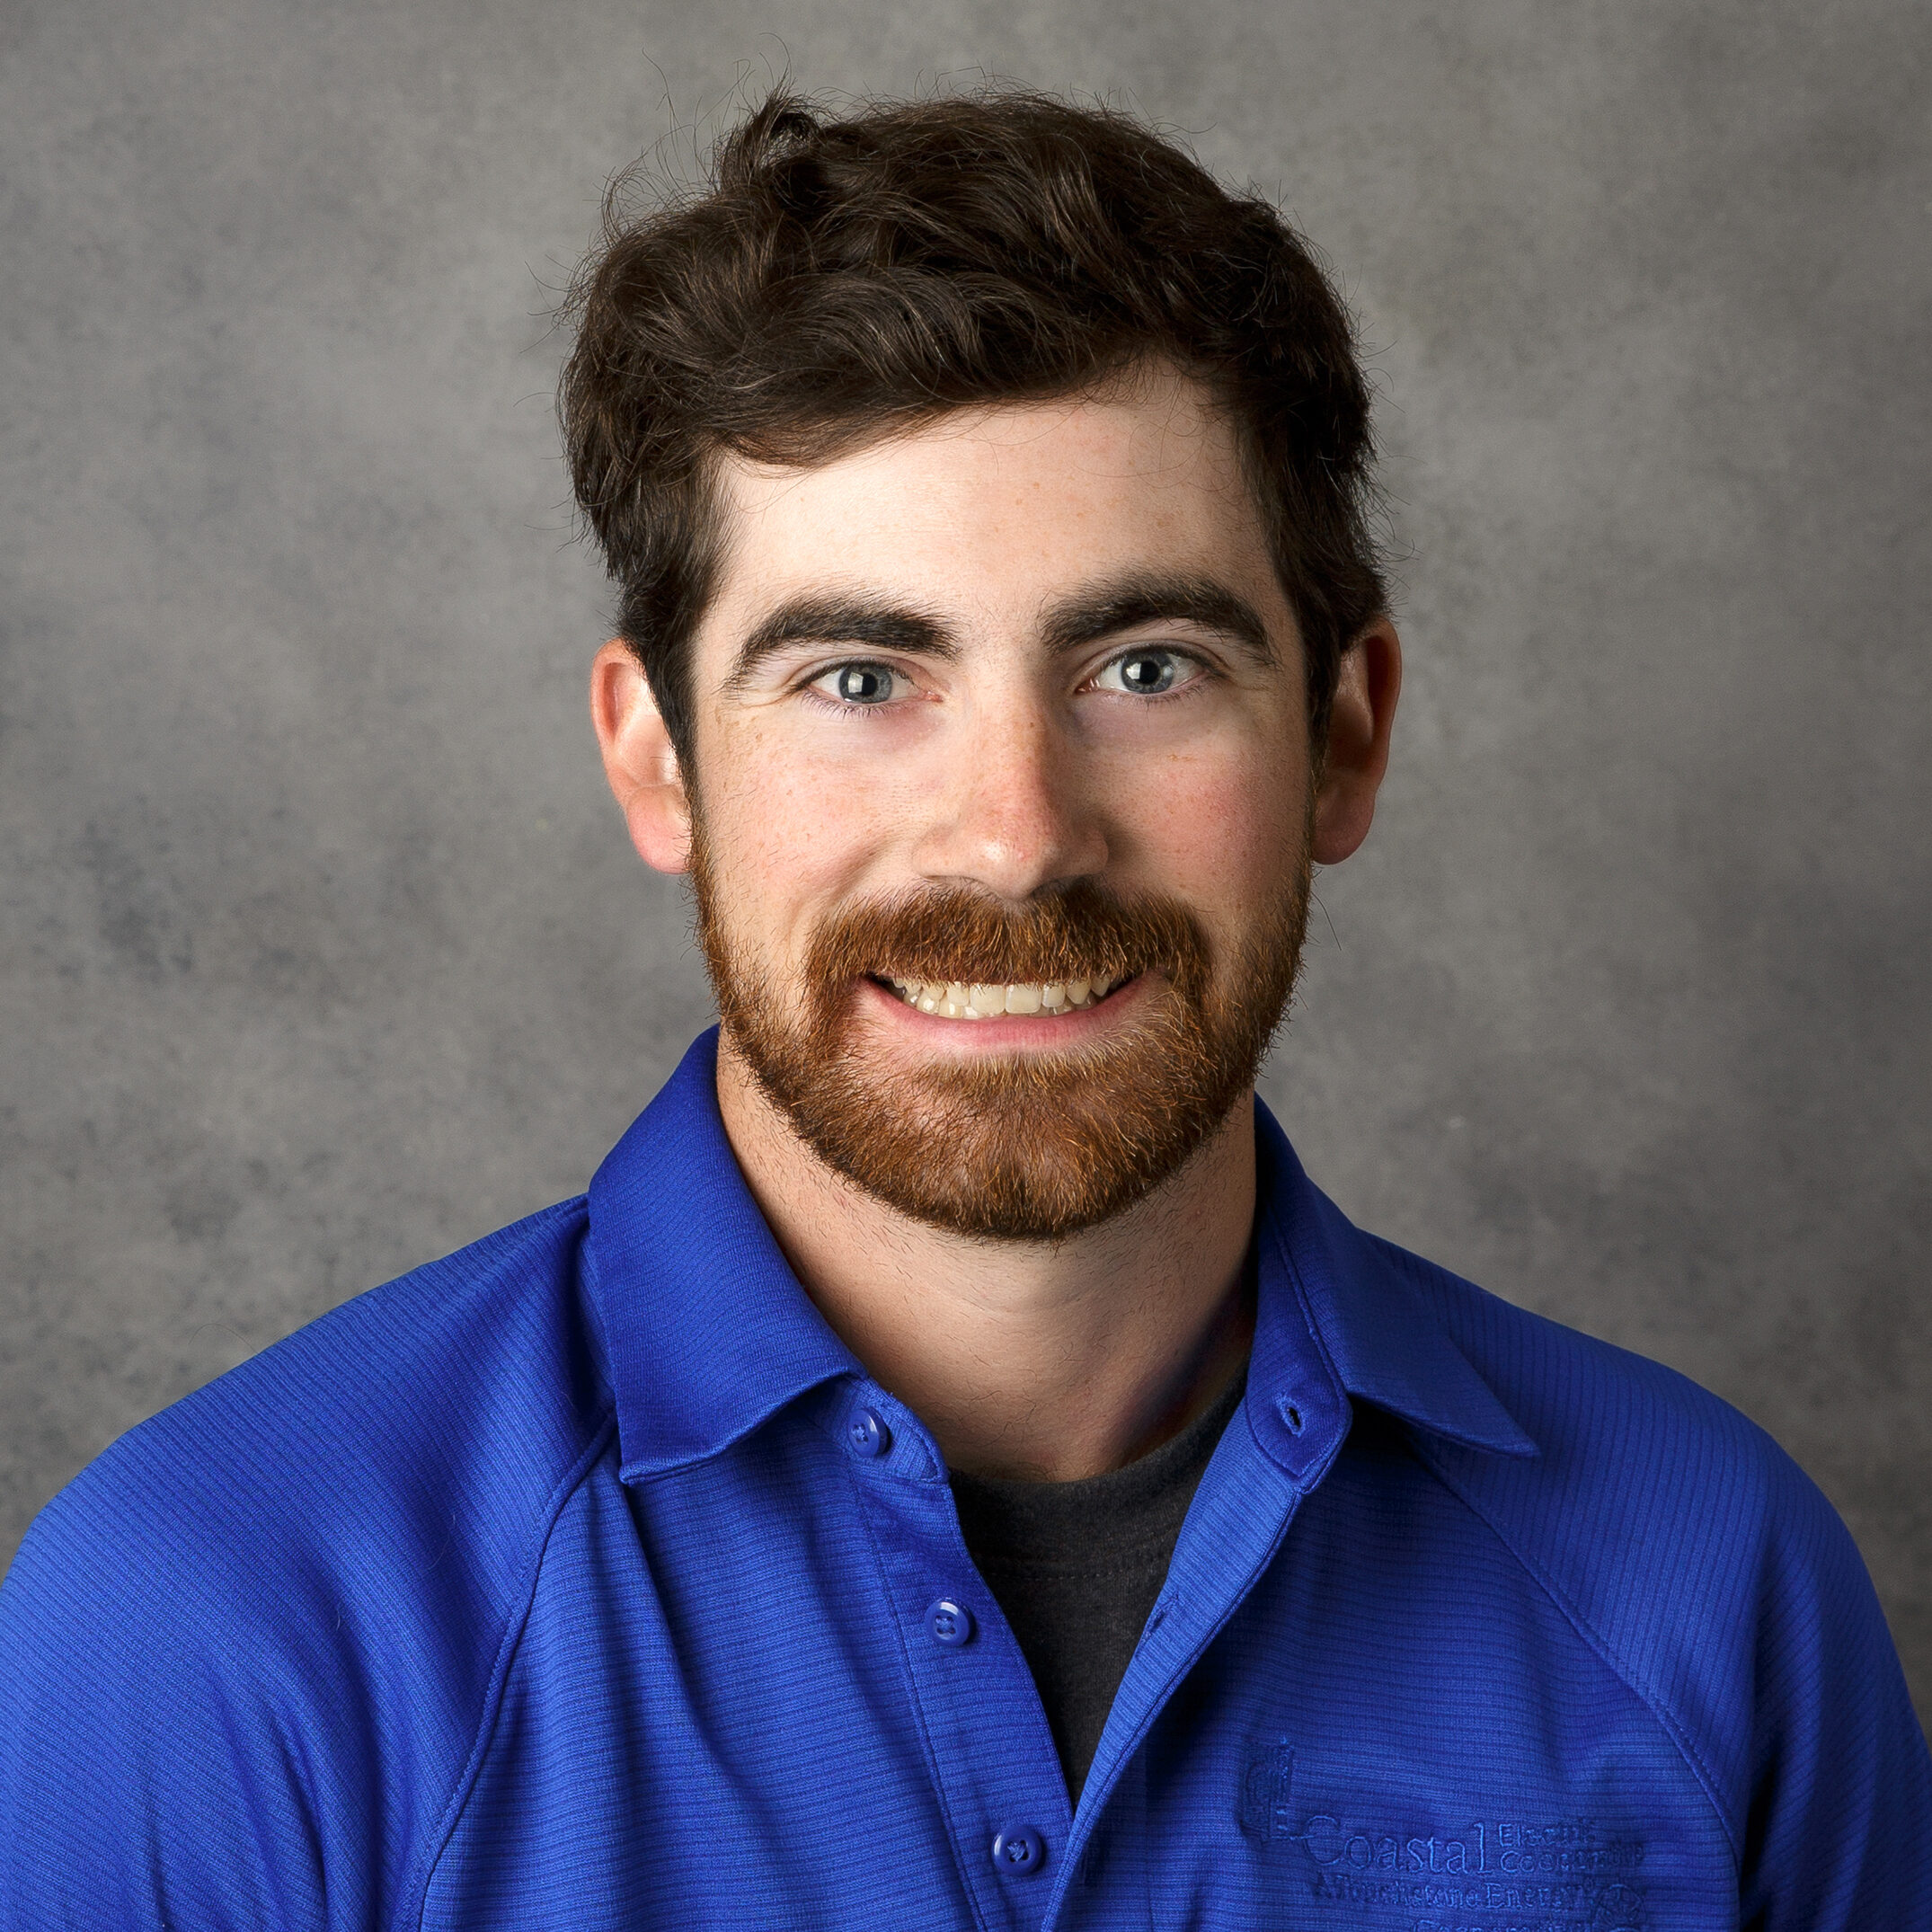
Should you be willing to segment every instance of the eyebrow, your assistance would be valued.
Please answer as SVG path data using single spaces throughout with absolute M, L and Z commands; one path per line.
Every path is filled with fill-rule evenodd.
M 1263 620 L 1250 601 L 1209 576 L 1141 572 L 1076 593 L 1047 607 L 1041 631 L 1048 651 L 1058 657 L 1130 629 L 1164 623 L 1186 622 L 1230 636 L 1255 663 L 1269 669 L 1280 662 Z M 759 621 L 741 644 L 723 687 L 726 692 L 742 691 L 763 661 L 796 644 L 849 645 L 955 661 L 961 653 L 957 637 L 944 623 L 926 612 L 847 595 L 800 597 L 783 603 Z
M 740 646 L 723 688 L 730 692 L 742 689 L 762 661 L 796 644 L 851 644 L 951 660 L 958 656 L 958 643 L 944 624 L 926 613 L 846 596 L 807 596 L 782 603 L 758 624 Z
M 1057 602 L 1049 607 L 1042 621 L 1042 634 L 1049 650 L 1058 654 L 1072 651 L 1129 629 L 1164 623 L 1187 622 L 1231 637 L 1258 666 L 1274 668 L 1281 660 L 1262 617 L 1252 603 L 1220 582 L 1204 576 L 1154 572 L 1136 573 Z

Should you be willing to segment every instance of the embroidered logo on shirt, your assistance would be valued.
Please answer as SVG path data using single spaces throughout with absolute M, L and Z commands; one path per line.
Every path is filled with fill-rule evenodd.
M 1315 1901 L 1335 1910 L 1337 1926 L 1360 1924 L 1367 1910 L 1378 1923 L 1400 1923 L 1415 1932 L 1646 1932 L 1648 1922 L 1641 1873 L 1645 1848 L 1642 1839 L 1588 1817 L 1546 1821 L 1479 1816 L 1447 1831 L 1296 1795 L 1294 1748 L 1283 1738 L 1250 1751 L 1236 1811 L 1243 1833 L 1276 1858 L 1287 1855 Z
M 1293 1841 L 1297 1832 L 1292 1801 L 1294 1750 L 1284 1738 L 1250 1755 L 1243 1783 L 1239 1816 L 1242 1830 L 1250 1837 L 1263 1840 Z

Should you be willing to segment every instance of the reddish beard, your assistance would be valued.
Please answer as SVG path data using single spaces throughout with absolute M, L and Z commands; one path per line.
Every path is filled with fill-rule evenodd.
M 1174 899 L 1152 895 L 1126 901 L 1086 880 L 1013 909 L 962 887 L 935 887 L 843 910 L 813 937 L 798 999 L 729 935 L 700 821 L 691 854 L 698 940 L 709 967 L 724 1032 L 767 1096 L 826 1165 L 904 1215 L 965 1236 L 1009 1240 L 1057 1240 L 1121 1212 L 1179 1169 L 1248 1092 L 1282 1017 L 1298 970 L 1310 884 L 1307 859 L 1295 866 L 1246 940 L 1216 963 L 1197 919 Z M 963 984 L 1146 979 L 1133 1024 L 1075 1048 L 908 1068 L 869 1050 L 854 998 L 860 979 L 888 976 Z

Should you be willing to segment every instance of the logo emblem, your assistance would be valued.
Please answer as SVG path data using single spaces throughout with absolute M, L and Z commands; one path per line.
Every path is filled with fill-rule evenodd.
M 1251 1750 L 1243 1779 L 1238 1813 L 1240 1828 L 1246 1836 L 1263 1842 L 1289 1840 L 1298 1837 L 1292 1805 L 1294 1749 L 1284 1737 Z

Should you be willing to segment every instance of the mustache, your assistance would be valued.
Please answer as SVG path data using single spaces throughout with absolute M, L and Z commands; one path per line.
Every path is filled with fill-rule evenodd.
M 1117 980 L 1150 971 L 1162 973 L 1184 995 L 1198 992 L 1209 979 L 1209 953 L 1204 935 L 1193 916 L 1177 901 L 1157 894 L 1125 900 L 1092 881 L 1080 882 L 1013 907 L 962 886 L 933 886 L 847 908 L 815 935 L 805 962 L 806 980 L 821 990 L 840 988 L 864 975 L 967 983 L 1050 983 L 1104 977 Z

